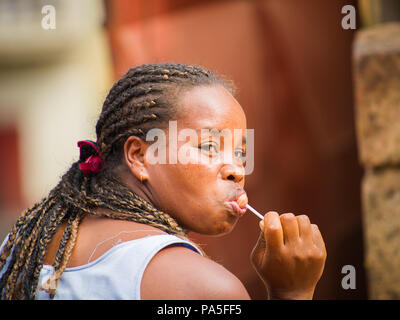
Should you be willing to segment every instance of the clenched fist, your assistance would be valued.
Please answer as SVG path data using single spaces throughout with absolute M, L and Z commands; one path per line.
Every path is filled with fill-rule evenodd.
M 287 213 L 280 215 L 276 212 L 268 212 L 260 222 L 261 233 L 257 243 L 252 252 L 251 257 L 252 263 L 255 269 L 265 284 L 270 299 L 312 299 L 316 285 L 322 274 L 324 267 L 327 254 L 323 238 L 316 224 L 311 224 L 309 218 L 305 215 L 296 216 L 291 213 Z

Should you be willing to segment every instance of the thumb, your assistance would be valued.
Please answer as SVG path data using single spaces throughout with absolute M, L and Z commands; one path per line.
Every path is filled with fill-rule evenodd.
M 254 267 L 259 266 L 260 266 L 264 257 L 265 252 L 266 248 L 266 243 L 264 235 L 264 220 L 261 220 L 259 224 L 261 231 L 259 235 L 259 237 L 255 246 L 251 254 L 251 259 Z

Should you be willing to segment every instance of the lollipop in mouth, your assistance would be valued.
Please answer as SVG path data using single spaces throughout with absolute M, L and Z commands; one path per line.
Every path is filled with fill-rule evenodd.
M 247 211 L 247 207 L 246 206 L 248 202 L 247 196 L 245 192 L 241 194 L 237 198 L 228 202 L 227 203 L 227 204 L 231 209 L 234 213 L 240 217 Z
M 241 209 L 246 208 L 247 202 L 248 204 L 248 199 L 246 193 L 243 193 L 236 201 L 239 206 Z

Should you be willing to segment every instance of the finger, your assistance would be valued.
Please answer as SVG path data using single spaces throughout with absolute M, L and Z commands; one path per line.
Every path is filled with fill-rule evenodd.
M 314 243 L 317 247 L 326 251 L 325 244 L 323 238 L 319 229 L 317 225 L 315 224 L 311 224 L 312 231 L 313 237 L 313 241 Z
M 310 244 L 313 240 L 313 233 L 310 220 L 308 216 L 304 215 L 300 215 L 296 217 L 297 219 L 299 230 L 299 235 L 301 239 L 307 242 L 310 242 Z
M 259 221 L 259 226 L 261 230 L 262 233 L 264 233 L 264 219 Z
M 280 220 L 282 225 L 284 240 L 284 244 L 298 241 L 299 239 L 299 229 L 298 225 L 297 220 L 294 214 L 290 213 L 285 213 L 280 216 Z
M 264 217 L 264 233 L 266 244 L 267 250 L 271 250 L 282 247 L 284 243 L 283 231 L 278 212 L 268 212 Z

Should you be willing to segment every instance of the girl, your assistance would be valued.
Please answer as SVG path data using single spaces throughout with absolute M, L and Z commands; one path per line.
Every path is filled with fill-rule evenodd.
M 244 189 L 245 145 L 243 140 L 232 148 L 225 147 L 217 135 L 201 135 L 203 129 L 214 129 L 218 132 L 240 130 L 244 136 L 246 128 L 246 117 L 227 84 L 203 68 L 179 64 L 152 64 L 131 68 L 111 89 L 105 101 L 96 126 L 97 141 L 79 141 L 80 159 L 74 163 L 47 197 L 23 213 L 3 243 L 0 258 L 0 292 L 3 299 L 250 299 L 241 281 L 222 266 L 206 257 L 198 247 L 185 237 L 189 231 L 209 235 L 221 235 L 230 232 L 246 209 L 247 199 Z M 316 285 L 322 274 L 326 257 L 325 245 L 317 226 L 309 222 L 308 216 L 267 212 L 260 224 L 260 237 L 251 254 L 251 260 L 257 273 L 265 285 L 268 299 L 311 299 Z M 156 142 L 163 147 L 154 152 L 155 141 L 151 144 L 145 136 L 153 129 L 160 129 L 168 138 L 171 120 L 176 122 L 178 132 L 188 128 L 199 135 L 189 141 L 178 139 L 177 145 L 170 144 L 170 138 Z M 176 153 L 188 155 L 188 162 L 176 161 Z M 160 155 L 166 155 L 166 163 L 151 160 Z

